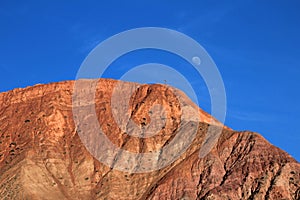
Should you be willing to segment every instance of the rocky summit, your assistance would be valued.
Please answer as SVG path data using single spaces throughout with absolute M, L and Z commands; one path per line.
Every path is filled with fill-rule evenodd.
M 41 85 L 0 93 L 0 199 L 60 200 L 131 199 L 258 199 L 300 199 L 300 164 L 287 153 L 266 141 L 260 134 L 248 131 L 235 131 L 224 125 L 199 108 L 180 91 L 163 84 L 140 84 L 107 79 L 81 80 L 74 94 L 74 87 L 78 82 L 70 81 Z M 96 121 L 105 137 L 116 150 L 110 151 L 105 142 L 99 139 L 96 127 L 92 120 Z M 86 101 L 77 101 L 80 96 L 86 97 Z M 173 147 L 166 150 L 161 150 L 169 146 Z

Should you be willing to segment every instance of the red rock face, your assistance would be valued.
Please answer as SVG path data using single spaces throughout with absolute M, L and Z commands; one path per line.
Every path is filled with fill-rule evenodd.
M 80 126 L 75 125 L 72 110 L 72 98 L 74 82 L 70 81 L 19 89 L 0 94 L 0 199 L 112 199 L 300 199 L 300 164 L 285 152 L 272 145 L 257 133 L 249 132 L 236 132 L 227 127 L 223 127 L 221 135 L 217 137 L 207 137 L 207 130 L 219 130 L 222 124 L 197 107 L 183 94 L 164 85 L 143 85 L 135 90 L 125 111 L 129 113 L 129 119 L 135 124 L 150 130 L 152 117 L 151 108 L 154 104 L 162 105 L 165 113 L 159 113 L 165 116 L 163 123 L 159 125 L 160 130 L 157 134 L 142 138 L 127 134 L 124 130 L 129 132 L 133 129 L 133 125 L 129 123 L 122 128 L 115 118 L 112 103 L 112 97 L 115 85 L 120 84 L 123 92 L 131 90 L 137 84 L 101 79 L 97 84 L 97 89 L 95 95 L 95 108 L 98 121 L 104 133 L 115 146 L 134 153 L 149 153 L 157 151 L 170 143 L 174 138 L 179 129 L 188 132 L 190 128 L 184 125 L 193 121 L 196 116 L 200 120 L 195 136 L 186 150 L 180 153 L 174 162 L 156 170 L 143 172 L 142 165 L 137 165 L 131 170 L 117 170 L 113 167 L 104 164 L 93 157 L 82 142 Z M 207 143 L 212 143 L 212 149 L 200 159 L 199 152 Z M 125 101 L 122 91 L 114 96 L 122 106 Z M 120 154 L 111 155 L 107 152 L 101 152 L 101 156 L 113 156 L 114 160 L 120 159 Z M 82 108 L 90 105 L 88 101 Z M 179 97 L 175 95 L 176 91 L 180 93 Z

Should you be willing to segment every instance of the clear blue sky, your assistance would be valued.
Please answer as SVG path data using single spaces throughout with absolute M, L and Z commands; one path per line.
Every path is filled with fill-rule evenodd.
M 151 26 L 165 27 L 183 32 L 198 41 L 207 51 L 215 61 L 223 77 L 226 89 L 228 102 L 226 124 L 236 130 L 252 130 L 260 133 L 272 143 L 288 152 L 300 162 L 300 132 L 298 126 L 300 122 L 300 80 L 300 47 L 300 1 L 201 1 L 197 0 L 191 1 L 57 1 L 27 1 L 1 0 L 0 5 L 0 91 L 6 91 L 14 88 L 29 86 L 38 83 L 45 83 L 75 79 L 77 71 L 85 57 L 97 44 L 110 36 L 125 30 L 133 28 Z M 150 62 L 143 53 L 130 56 L 126 60 L 122 58 L 116 63 L 127 66 Z M 209 112 L 209 100 L 207 95 L 203 95 L 199 101 L 203 103 L 203 108 Z M 160 56 L 155 60 L 152 59 L 160 53 L 154 52 L 145 52 L 150 54 L 152 61 L 159 61 Z M 117 79 L 117 73 L 112 71 L 106 75 Z M 176 65 L 175 61 L 165 55 L 165 59 L 171 64 Z

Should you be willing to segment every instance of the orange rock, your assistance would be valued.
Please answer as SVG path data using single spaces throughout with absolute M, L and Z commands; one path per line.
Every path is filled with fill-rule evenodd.
M 179 154 L 173 162 L 159 169 L 146 172 L 141 169 L 141 165 L 134 168 L 138 173 L 129 170 L 121 171 L 100 162 L 89 152 L 79 136 L 81 130 L 75 125 L 72 110 L 72 97 L 74 86 L 74 81 L 70 81 L 30 87 L 23 89 L 17 89 L 0 94 L 0 199 L 109 199 L 300 199 L 300 164 L 285 152 L 272 145 L 259 134 L 251 132 L 238 132 L 226 127 L 192 103 L 183 93 L 173 88 L 158 84 L 150 85 L 138 85 L 134 83 L 123 82 L 107 79 L 100 79 L 97 84 L 97 89 L 95 93 L 95 108 L 98 122 L 106 136 L 117 147 L 127 151 L 144 154 L 158 151 L 172 141 L 180 129 L 187 133 L 190 129 L 185 124 L 192 122 L 198 122 L 197 132 L 186 150 Z M 201 159 L 199 152 L 207 142 L 213 146 Z M 222 127 L 222 134 L 215 137 L 207 137 L 208 129 L 219 131 Z M 115 159 L 120 159 L 120 154 L 112 155 L 104 152 L 99 156 L 111 156 Z M 120 113 L 127 113 L 128 117 L 121 118 L 115 117 Z M 134 135 L 138 130 L 144 130 L 143 135 Z M 82 106 L 91 106 L 90 102 L 81 102 Z M 129 92 L 133 92 L 128 100 L 124 96 Z M 88 93 L 89 88 L 82 88 L 82 92 Z M 117 92 L 113 90 L 117 87 L 122 88 Z M 161 123 L 152 123 L 159 118 Z M 114 98 L 119 106 L 113 104 Z M 151 161 L 149 166 L 155 162 Z

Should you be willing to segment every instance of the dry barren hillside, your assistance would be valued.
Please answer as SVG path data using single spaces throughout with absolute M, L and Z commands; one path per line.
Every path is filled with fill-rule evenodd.
M 176 97 L 173 90 L 164 85 L 156 84 L 139 86 L 129 100 L 129 105 L 127 109 L 131 123 L 127 123 L 123 128 L 119 127 L 114 116 L 114 109 L 111 105 L 113 90 L 117 83 L 125 93 L 134 89 L 137 83 L 120 82 L 107 79 L 99 79 L 95 96 L 95 108 L 98 121 L 107 137 L 115 146 L 130 152 L 144 154 L 157 151 L 172 142 L 176 134 L 180 131 L 184 133 L 189 132 L 193 127 L 197 127 L 196 134 L 188 148 L 181 152 L 174 162 L 156 170 L 143 172 L 142 165 L 135 166 L 134 170 L 118 170 L 113 167 L 121 156 L 117 153 L 112 155 L 108 152 L 101 152 L 102 158 L 112 156 L 115 163 L 110 166 L 104 164 L 91 155 L 79 137 L 82 130 L 74 122 L 72 99 L 74 81 L 63 82 L 18 89 L 0 94 L 0 199 L 13 199 L 48 200 L 67 199 L 71 200 L 82 199 L 204 199 L 300 199 L 300 164 L 285 152 L 272 145 L 259 134 L 247 131 L 241 132 L 234 131 L 224 126 L 220 137 L 207 136 L 207 130 L 219 130 L 222 125 L 199 108 L 194 105 L 184 94 L 179 92 L 181 100 Z M 147 137 L 137 137 L 126 133 L 134 130 L 132 123 L 150 129 L 151 119 L 151 108 L 155 104 L 162 105 L 165 112 L 165 117 L 158 134 Z M 211 142 L 212 146 L 208 154 L 200 159 L 199 154 L 203 146 Z M 114 97 L 122 104 L 124 100 L 121 92 Z M 91 104 L 76 105 L 83 108 Z M 194 118 L 198 118 L 200 122 L 196 124 Z M 89 88 L 82 88 L 83 93 Z M 149 164 L 156 163 L 152 159 Z M 86 79 L 86 85 L 91 84 Z

